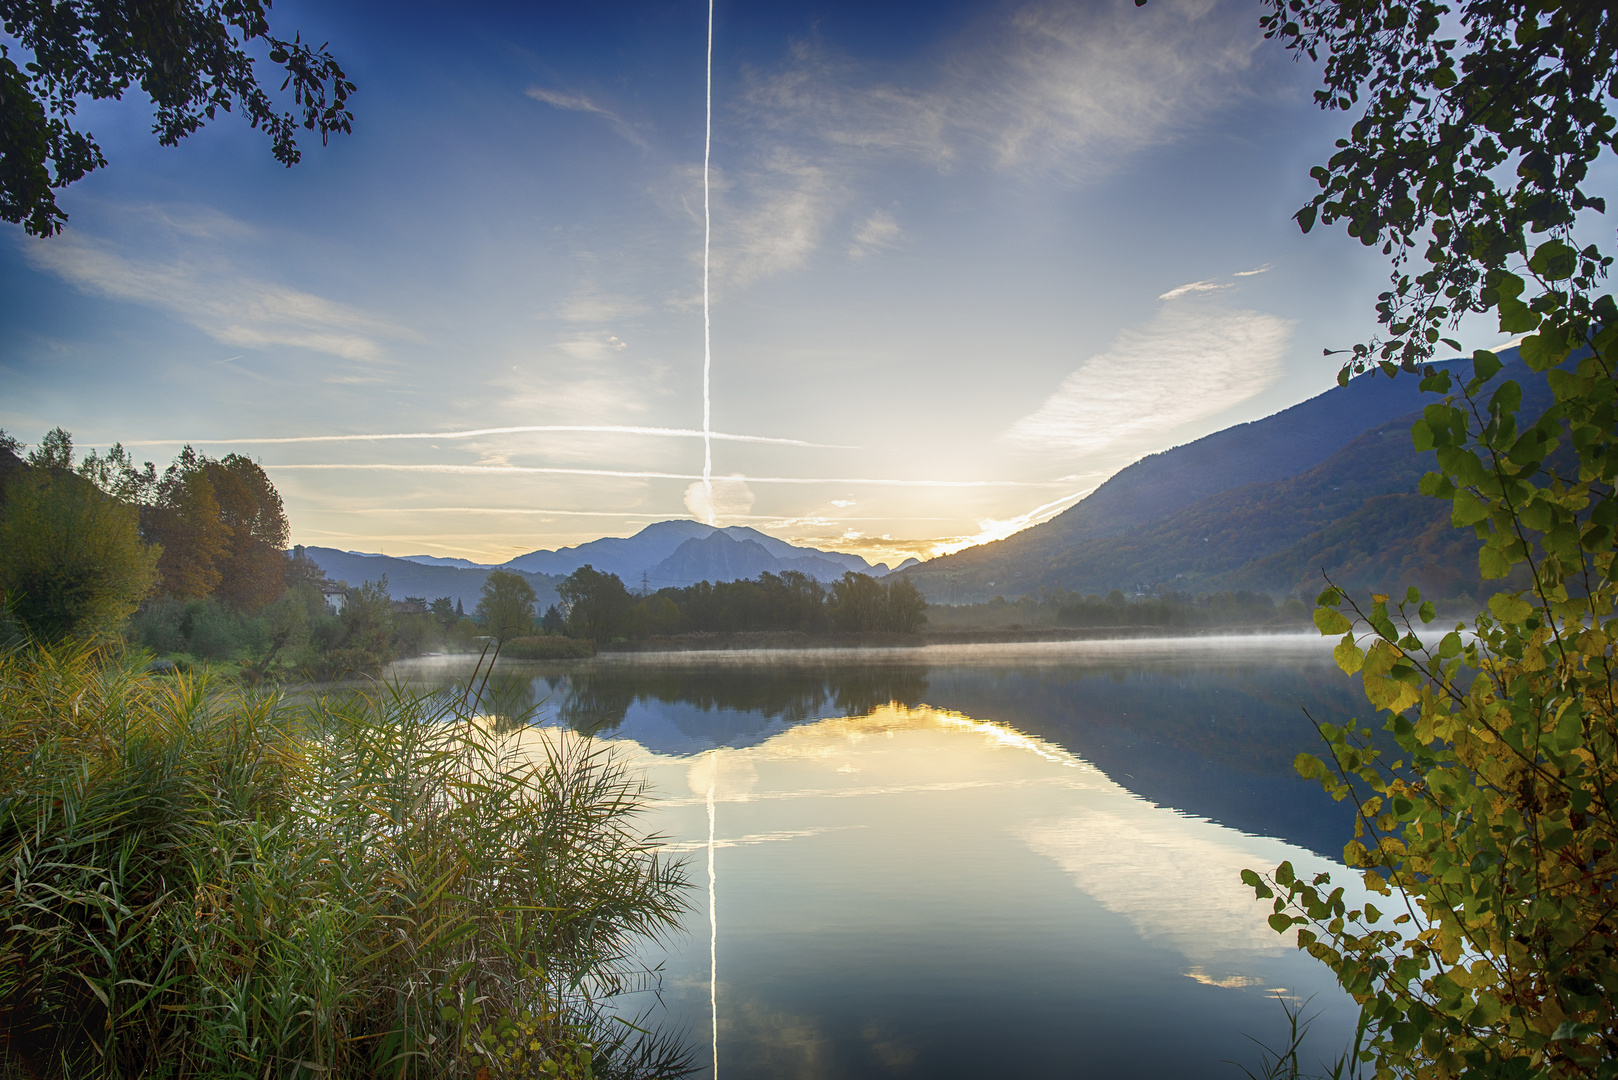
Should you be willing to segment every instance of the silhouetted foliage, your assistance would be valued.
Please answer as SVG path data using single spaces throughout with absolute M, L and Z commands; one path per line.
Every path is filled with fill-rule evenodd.
M 268 133 L 274 157 L 288 167 L 300 161 L 296 129 L 318 130 L 324 144 L 330 134 L 352 130 L 347 98 L 355 89 L 324 44 L 317 48 L 270 33 L 268 0 L 236 0 L 222 5 L 191 0 L 56 0 L 50 3 L 7 2 L 0 9 L 11 44 L 0 51 L 0 219 L 21 224 L 33 236 L 58 234 L 67 216 L 57 205 L 54 192 L 107 163 L 94 137 L 71 126 L 78 100 L 120 98 L 136 83 L 156 107 L 155 132 L 161 145 L 172 146 L 223 111 L 239 109 L 252 127 Z M 262 41 L 270 61 L 285 71 L 280 91 L 291 89 L 295 111 L 280 111 L 256 75 L 254 59 L 243 46 Z M 12 49 L 32 57 L 12 59 Z
M 475 613 L 476 618 L 482 622 L 487 633 L 499 640 L 527 634 L 533 629 L 535 594 L 529 582 L 520 575 L 495 569 L 483 583 L 480 600 Z

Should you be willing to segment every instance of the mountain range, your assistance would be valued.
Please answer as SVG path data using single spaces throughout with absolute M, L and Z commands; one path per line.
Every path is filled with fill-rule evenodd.
M 1473 595 L 1477 589 L 1476 539 L 1451 527 L 1448 503 L 1416 494 L 1418 479 L 1433 467 L 1433 455 L 1414 451 L 1409 430 L 1425 405 L 1438 399 L 1419 390 L 1419 376 L 1404 374 L 1394 378 L 1365 374 L 1287 410 L 1142 459 L 1122 470 L 1065 513 L 1006 539 L 929 561 L 904 572 L 933 602 L 964 603 L 1058 588 L 1081 593 L 1250 590 L 1312 598 L 1323 586 L 1323 573 L 1348 589 L 1380 591 L 1413 583 L 1438 596 Z M 1530 378 L 1514 349 L 1499 354 L 1506 365 L 1493 381 L 1516 378 L 1525 391 L 1524 409 L 1543 408 L 1544 379 Z M 1459 381 L 1470 374 L 1470 360 L 1445 363 Z
M 1416 494 L 1418 479 L 1433 467 L 1432 454 L 1415 452 L 1408 432 L 1424 406 L 1436 399 L 1420 391 L 1418 376 L 1367 374 L 1276 414 L 1144 458 L 1123 469 L 1068 511 L 1008 538 L 928 561 L 908 560 L 891 572 L 905 574 L 933 603 L 967 603 L 1058 588 L 1080 593 L 1247 590 L 1312 598 L 1324 577 L 1355 591 L 1385 591 L 1412 583 L 1438 598 L 1476 595 L 1476 538 L 1451 526 L 1448 504 Z M 555 585 L 583 565 L 618 575 L 633 592 L 797 570 L 827 582 L 850 570 L 882 577 L 891 571 L 852 554 L 795 546 L 746 526 L 719 528 L 687 519 L 651 523 L 631 537 L 608 537 L 564 549 L 532 551 L 495 566 L 436 556 L 388 557 L 323 548 L 306 549 L 329 577 L 355 582 L 387 576 L 394 596 L 452 596 L 470 609 L 493 568 L 522 573 L 532 582 L 543 606 L 556 601 Z M 1531 377 L 1514 349 L 1499 353 L 1505 365 L 1493 382 L 1516 378 L 1525 393 L 1525 412 L 1544 407 L 1545 380 Z M 1442 363 L 1460 380 L 1470 375 L 1470 360 Z
M 720 528 L 689 520 L 671 520 L 650 524 L 631 537 L 607 537 L 573 547 L 530 552 L 497 565 L 480 564 L 464 559 L 421 555 L 397 557 L 316 547 L 303 549 L 330 579 L 357 583 L 387 578 L 390 594 L 396 598 L 448 596 L 470 610 L 476 603 L 488 574 L 496 569 L 519 573 L 533 585 L 541 608 L 557 602 L 556 585 L 584 564 L 618 576 L 633 591 L 685 586 L 701 581 L 724 581 L 753 578 L 765 572 L 799 571 L 824 582 L 833 581 L 850 571 L 882 577 L 891 571 L 885 564 L 872 565 L 858 555 L 796 546 L 745 526 Z M 911 558 L 901 568 L 917 563 Z

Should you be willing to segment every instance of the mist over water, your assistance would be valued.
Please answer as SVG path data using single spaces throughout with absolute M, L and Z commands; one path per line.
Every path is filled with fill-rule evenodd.
M 649 820 L 712 890 L 694 896 L 687 936 L 651 958 L 664 967 L 667 1014 L 732 1077 L 1063 1075 L 1215 1077 L 1241 1075 L 1223 1060 L 1255 1060 L 1243 1033 L 1272 1037 L 1283 1019 L 1271 991 L 1316 999 L 1319 1057 L 1338 1052 L 1352 1027 L 1352 1008 L 1320 966 L 1277 937 L 1237 876 L 1243 867 L 1269 871 L 1283 858 L 1351 880 L 1335 862 L 1352 828 L 1348 810 L 1293 774 L 1291 759 L 1317 739 L 1302 710 L 1334 723 L 1351 716 L 1355 691 L 1316 638 L 1299 636 L 880 650 L 610 655 L 568 664 L 501 665 L 489 683 L 488 710 L 514 718 L 537 707 L 539 723 L 611 740 L 645 769 L 655 793 Z M 399 664 L 397 673 L 417 683 L 447 685 L 471 663 L 445 659 Z

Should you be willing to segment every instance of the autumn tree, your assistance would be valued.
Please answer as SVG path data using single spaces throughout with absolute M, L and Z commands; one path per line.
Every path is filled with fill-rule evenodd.
M 1606 205 L 1590 184 L 1612 168 L 1618 122 L 1609 110 L 1618 86 L 1618 21 L 1608 3 L 1470 0 L 1452 6 L 1425 0 L 1268 0 L 1265 34 L 1325 64 L 1322 108 L 1361 111 L 1330 161 L 1312 171 L 1322 190 L 1297 216 L 1302 227 L 1343 221 L 1349 233 L 1393 257 L 1392 286 L 1377 299 L 1384 337 L 1352 348 L 1343 371 L 1421 369 L 1456 319 L 1490 312 L 1545 388 L 1550 408 L 1525 414 L 1523 386 L 1497 377 L 1500 358 L 1479 350 L 1464 377 L 1424 370 L 1423 387 L 1439 396 L 1412 429 L 1414 445 L 1438 459 L 1420 490 L 1450 503 L 1453 523 L 1480 539 L 1479 568 L 1486 582 L 1522 575 L 1529 587 L 1496 592 L 1470 627 L 1422 635 L 1436 613 L 1418 591 L 1356 600 L 1328 586 L 1314 616 L 1344 670 L 1357 675 L 1399 754 L 1384 755 L 1359 723 L 1320 726 L 1330 753 L 1299 756 L 1299 770 L 1360 810 L 1344 858 L 1378 899 L 1352 904 L 1326 874 L 1302 881 L 1289 864 L 1243 877 L 1273 908 L 1270 923 L 1330 966 L 1361 1007 L 1369 1062 L 1380 1076 L 1612 1077 L 1618 1044 L 1618 703 L 1614 682 L 1618 452 L 1618 304 L 1601 288 L 1611 256 L 1576 237 Z

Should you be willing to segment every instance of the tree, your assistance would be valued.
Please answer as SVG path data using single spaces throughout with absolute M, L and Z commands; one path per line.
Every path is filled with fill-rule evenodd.
M 1392 287 L 1378 298 L 1377 315 L 1389 338 L 1354 347 L 1342 378 L 1376 361 L 1412 370 L 1431 356 L 1444 330 L 1468 313 L 1498 310 L 1506 333 L 1531 331 L 1550 313 L 1576 330 L 1595 317 L 1593 290 L 1612 260 L 1592 244 L 1578 251 L 1570 244 L 1578 221 L 1605 212 L 1605 201 L 1584 189 L 1596 160 L 1618 148 L 1618 128 L 1610 111 L 1618 65 L 1618 20 L 1601 0 L 1464 0 L 1454 8 L 1435 0 L 1266 0 L 1265 35 L 1312 59 L 1326 56 L 1324 85 L 1314 96 L 1322 109 L 1348 111 L 1365 101 L 1364 111 L 1329 162 L 1310 171 L 1322 190 L 1296 216 L 1303 230 L 1341 220 L 1349 234 L 1393 257 Z M 1521 297 L 1523 264 L 1544 288 L 1525 302 Z M 1427 267 L 1416 273 L 1408 264 L 1419 247 Z
M 154 502 L 143 515 L 143 527 L 148 537 L 162 546 L 163 554 L 158 565 L 161 593 L 181 599 L 210 597 L 222 578 L 220 564 L 229 552 L 231 537 L 229 528 L 221 518 L 221 511 L 208 473 L 205 458 L 186 446 L 158 483 Z
M 31 468 L 7 482 L 0 505 L 0 591 L 10 615 L 31 638 L 48 641 L 113 633 L 136 608 L 154 581 L 158 550 L 140 540 L 137 509 L 105 496 L 89 483 L 63 469 Z
M 566 632 L 566 620 L 558 606 L 553 604 L 547 607 L 541 621 L 541 629 L 545 635 L 560 635 Z
M 46 434 L 37 448 L 29 453 L 27 460 L 30 465 L 36 468 L 51 469 L 49 468 L 69 469 L 73 467 L 73 447 L 71 434 L 58 426 Z
M 569 635 L 575 638 L 603 642 L 628 635 L 633 600 L 618 575 L 596 571 L 592 565 L 586 564 L 568 576 L 556 589 L 567 609 L 566 622 Z
M 243 455 L 232 454 L 219 461 L 203 459 L 207 478 L 219 508 L 219 517 L 227 532 L 226 548 L 219 560 L 220 580 L 214 594 L 235 610 L 252 611 L 276 599 L 283 593 L 286 574 L 285 548 L 288 540 L 289 527 L 280 496 L 261 467 Z
M 883 630 L 887 628 L 886 595 L 881 583 L 867 575 L 849 571 L 831 585 L 830 608 L 830 619 L 834 629 L 845 633 Z
M 531 632 L 534 616 L 535 593 L 530 583 L 520 574 L 495 569 L 485 580 L 475 614 L 490 635 L 501 641 Z
M 907 578 L 886 583 L 889 628 L 896 633 L 917 633 L 927 624 L 926 608 L 927 603 L 919 588 Z
M 0 10 L 5 33 L 18 44 L 0 46 L 0 217 L 41 238 L 59 233 L 67 216 L 57 205 L 54 192 L 107 163 L 91 135 L 74 129 L 71 122 L 79 99 L 120 98 L 136 83 L 156 107 L 154 130 L 161 145 L 172 146 L 223 111 L 239 108 L 252 127 L 266 131 L 274 158 L 289 168 L 300 160 L 296 129 L 319 131 L 323 145 L 332 133 L 350 133 L 353 120 L 346 101 L 355 88 L 324 44 L 317 48 L 273 35 L 268 22 L 269 0 L 230 0 L 224 4 L 187 0 L 56 0 L 50 3 L 2 0 Z M 294 111 L 280 111 L 258 76 L 247 45 L 261 41 L 270 62 L 285 70 L 280 90 L 291 89 Z M 20 65 L 10 52 L 18 46 L 32 55 Z
M 281 596 L 291 573 L 303 579 L 306 567 L 289 566 L 284 554 L 289 528 L 280 496 L 261 467 L 241 454 L 215 460 L 186 447 L 156 483 L 147 483 L 154 470 L 149 462 L 144 472 L 136 471 L 117 445 L 106 459 L 88 458 L 79 469 L 111 493 L 134 492 L 144 503 L 144 530 L 165 547 L 160 569 L 162 592 L 182 599 L 214 596 L 236 611 L 253 611 Z
M 1401 752 L 1393 762 L 1371 745 L 1369 728 L 1321 725 L 1329 760 L 1300 754 L 1299 769 L 1360 809 L 1344 858 L 1396 914 L 1390 919 L 1372 903 L 1350 907 L 1325 874 L 1303 882 L 1286 863 L 1267 879 L 1247 870 L 1242 877 L 1275 908 L 1270 923 L 1329 965 L 1360 1006 L 1378 1076 L 1610 1077 L 1618 1051 L 1618 703 L 1614 690 L 1618 449 L 1618 306 L 1597 287 L 1611 261 L 1596 245 L 1574 246 L 1574 226 L 1606 206 L 1582 187 L 1594 165 L 1610 169 L 1616 123 L 1610 113 L 1618 33 L 1608 4 L 1470 0 L 1454 10 L 1434 2 L 1271 0 L 1265 33 L 1327 63 L 1321 106 L 1347 110 L 1367 96 L 1366 109 L 1329 163 L 1312 171 L 1323 191 L 1297 215 L 1303 228 L 1344 219 L 1350 233 L 1394 256 L 1393 287 L 1377 303 L 1387 339 L 1354 347 L 1342 378 L 1376 363 L 1388 373 L 1421 366 L 1456 318 L 1492 310 L 1554 402 L 1540 416 L 1521 416 L 1523 388 L 1509 379 L 1491 387 L 1500 359 L 1480 350 L 1465 381 L 1428 370 L 1422 386 L 1447 398 L 1429 406 L 1411 431 L 1417 450 L 1434 450 L 1440 468 L 1422 479 L 1422 493 L 1450 501 L 1453 521 L 1482 539 L 1478 565 L 1486 581 L 1523 573 L 1530 586 L 1491 595 L 1469 638 L 1463 623 L 1430 646 L 1415 631 L 1435 614 L 1417 590 L 1355 602 L 1328 586 L 1314 616 L 1323 634 L 1343 635 L 1335 654 L 1344 671 L 1356 673 Z M 1416 274 L 1407 265 L 1419 244 L 1427 267 Z

